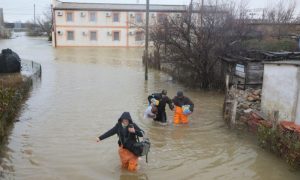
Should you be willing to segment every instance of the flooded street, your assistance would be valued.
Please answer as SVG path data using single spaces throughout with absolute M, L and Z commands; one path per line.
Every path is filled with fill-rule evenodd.
M 290 171 L 288 165 L 281 159 L 257 146 L 256 142 L 250 137 L 229 131 L 222 119 L 223 94 L 216 92 L 209 92 L 184 88 L 181 84 L 172 82 L 170 76 L 150 69 L 148 82 L 144 82 L 144 70 L 141 60 L 143 49 L 109 48 L 60 48 L 54 49 L 45 39 L 22 36 L 9 40 L 0 40 L 0 48 L 10 48 L 19 54 L 21 58 L 33 60 L 42 65 L 42 80 L 35 85 L 18 118 L 20 121 L 15 124 L 10 136 L 6 151 L 4 155 L 2 165 L 5 169 L 4 178 L 9 179 L 43 180 L 62 179 L 80 180 L 85 179 L 154 179 L 279 179 L 300 180 L 300 173 Z M 140 168 L 137 173 L 131 173 L 121 169 L 118 154 L 117 135 L 96 144 L 95 138 L 114 126 L 123 111 L 129 111 L 133 119 L 147 134 L 152 144 L 148 165 L 143 157 L 140 161 Z M 160 91 L 167 88 L 169 97 L 173 97 L 177 90 L 184 90 L 185 94 L 195 103 L 195 111 L 191 117 L 189 126 L 174 126 L 170 123 L 166 126 L 159 125 L 143 118 L 143 113 L 147 105 L 147 96 L 153 92 Z M 167 108 L 168 120 L 171 122 L 173 116 L 171 111 Z

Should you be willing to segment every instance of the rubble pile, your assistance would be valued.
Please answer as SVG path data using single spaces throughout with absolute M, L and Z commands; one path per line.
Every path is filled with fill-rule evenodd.
M 253 89 L 248 89 L 244 91 L 240 90 L 239 89 L 238 99 L 237 97 L 238 103 L 238 110 L 241 114 L 244 113 L 242 112 L 249 113 L 254 110 L 260 111 L 261 99 L 261 94 L 262 90 L 260 89 L 255 90 Z
M 237 104 L 235 120 L 234 125 L 235 127 L 240 129 L 246 125 L 249 118 L 251 112 L 256 112 L 261 110 L 261 96 L 262 90 L 260 89 L 252 89 L 250 88 L 245 90 L 235 89 L 237 88 L 232 88 L 227 95 L 226 100 L 230 104 L 226 104 L 225 111 L 225 116 L 224 114 L 225 120 L 226 122 L 230 122 L 232 123 L 230 119 L 232 115 L 233 111 L 233 105 L 235 101 Z

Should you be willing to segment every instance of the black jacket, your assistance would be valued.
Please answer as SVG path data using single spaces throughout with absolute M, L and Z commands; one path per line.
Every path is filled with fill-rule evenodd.
M 117 134 L 119 138 L 118 142 L 119 146 L 122 145 L 123 145 L 124 148 L 131 150 L 134 143 L 137 142 L 136 137 L 136 136 L 143 137 L 143 131 L 134 123 L 133 122 L 129 112 L 124 112 L 119 119 L 117 124 L 111 129 L 99 137 L 100 140 L 103 140 L 113 135 Z M 127 119 L 129 120 L 129 124 L 133 124 L 135 131 L 135 133 L 130 133 L 128 130 L 128 126 L 124 128 L 122 126 L 122 119 Z
M 172 103 L 172 101 L 169 97 L 165 95 L 164 97 L 162 94 L 163 93 L 153 93 L 153 94 L 148 96 L 148 100 L 149 104 L 151 103 L 151 99 L 154 98 L 159 101 L 158 109 L 163 112 L 165 111 L 165 107 L 167 103 L 168 104 L 170 109 L 172 110 L 174 107 Z
M 175 96 L 172 101 L 173 101 L 174 105 L 177 106 L 181 107 L 185 105 L 190 105 L 190 109 L 192 112 L 194 108 L 194 104 L 189 98 L 184 96 L 182 97 Z

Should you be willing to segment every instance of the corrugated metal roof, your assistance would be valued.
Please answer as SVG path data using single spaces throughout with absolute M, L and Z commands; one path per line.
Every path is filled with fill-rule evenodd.
M 119 4 L 99 3 L 85 3 L 65 2 L 60 2 L 53 8 L 56 10 L 93 10 L 114 11 L 145 11 L 147 5 L 143 4 Z M 153 12 L 182 12 L 187 10 L 187 6 L 183 5 L 157 5 L 154 4 L 150 5 L 149 10 Z

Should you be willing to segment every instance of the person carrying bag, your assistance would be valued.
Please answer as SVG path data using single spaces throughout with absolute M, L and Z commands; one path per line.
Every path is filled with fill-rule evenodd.
M 119 138 L 118 142 L 119 146 L 119 154 L 121 162 L 123 168 L 127 169 L 130 171 L 135 171 L 137 170 L 138 162 L 138 156 L 142 156 L 143 153 L 141 153 L 141 147 L 144 148 L 144 143 L 139 142 L 138 136 L 139 137 L 143 137 L 143 131 L 134 123 L 133 122 L 129 112 L 124 112 L 118 120 L 117 124 L 111 129 L 97 138 L 97 142 L 99 142 L 107 138 L 116 134 L 117 134 Z M 150 145 L 150 141 L 148 150 L 149 152 Z

